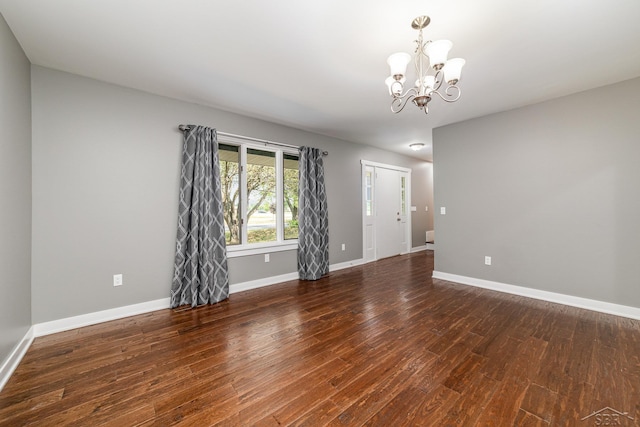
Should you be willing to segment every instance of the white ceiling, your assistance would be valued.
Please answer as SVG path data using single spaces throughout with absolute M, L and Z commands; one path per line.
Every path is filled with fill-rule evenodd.
M 342 139 L 375 146 L 430 160 L 431 128 L 505 110 L 640 76 L 640 0 L 537 0 L 525 1 L 503 0 L 318 0 L 235 0 L 0 0 L 0 10 L 32 63 L 191 102 L 207 105 Z M 427 13 L 432 22 L 425 30 L 425 39 L 447 38 L 454 43 L 450 56 L 466 58 L 461 80 L 462 98 L 450 105 L 434 97 L 428 117 L 411 105 L 396 116 L 389 111 L 390 100 L 384 81 L 388 74 L 386 58 L 397 50 L 412 53 L 417 32 L 409 26 L 414 17 Z M 424 142 L 429 148 L 415 154 L 407 146 L 413 142 Z

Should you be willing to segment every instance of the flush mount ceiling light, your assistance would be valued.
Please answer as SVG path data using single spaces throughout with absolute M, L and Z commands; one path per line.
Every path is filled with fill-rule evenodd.
M 430 18 L 426 16 L 421 16 L 414 19 L 411 24 L 419 33 L 414 54 L 414 62 L 417 78 L 415 86 L 408 89 L 403 94 L 406 77 L 406 68 L 411 59 L 410 55 L 403 52 L 393 54 L 387 59 L 392 74 L 385 81 L 392 97 L 391 108 L 392 113 L 398 113 L 403 110 L 408 101 L 412 101 L 415 105 L 428 114 L 428 104 L 433 94 L 437 94 L 440 98 L 447 102 L 455 102 L 460 98 L 461 92 L 457 84 L 460 78 L 462 67 L 465 63 L 464 59 L 456 58 L 447 60 L 447 55 L 453 44 L 448 40 L 424 41 L 422 31 L 430 22 Z M 444 82 L 446 82 L 446 87 L 442 88 Z
M 424 148 L 425 144 L 421 143 L 414 143 L 409 145 L 409 147 L 414 151 L 418 151 Z

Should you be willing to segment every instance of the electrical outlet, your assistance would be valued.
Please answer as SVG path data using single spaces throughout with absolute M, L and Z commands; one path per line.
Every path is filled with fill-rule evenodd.
M 123 275 L 121 274 L 116 274 L 114 275 L 113 276 L 113 285 L 114 287 L 123 285 Z
M 342 251 L 345 251 L 346 249 L 346 245 L 343 243 L 341 246 Z
M 485 265 L 486 265 L 490 266 L 492 264 L 492 260 L 490 256 L 485 256 Z
M 270 254 L 265 254 L 264 258 L 265 262 L 266 263 L 270 262 Z
M 441 215 L 445 215 L 446 213 L 446 207 L 441 207 L 440 209 L 440 213 Z

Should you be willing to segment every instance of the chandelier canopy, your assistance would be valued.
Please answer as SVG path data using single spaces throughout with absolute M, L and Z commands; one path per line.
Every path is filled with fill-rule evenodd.
M 405 91 L 406 73 L 407 64 L 412 60 L 410 55 L 403 52 L 392 54 L 387 61 L 390 67 L 391 75 L 385 80 L 392 98 L 391 109 L 392 113 L 398 113 L 403 110 L 409 100 L 427 114 L 428 110 L 428 105 L 434 93 L 447 102 L 455 102 L 460 98 L 461 92 L 457 84 L 460 79 L 461 70 L 466 60 L 457 58 L 447 60 L 448 53 L 452 46 L 450 40 L 424 41 L 422 31 L 430 22 L 430 18 L 426 16 L 419 16 L 412 21 L 412 28 L 417 29 L 419 33 L 414 54 L 414 62 L 417 79 L 414 86 Z M 446 87 L 442 87 L 446 81 Z

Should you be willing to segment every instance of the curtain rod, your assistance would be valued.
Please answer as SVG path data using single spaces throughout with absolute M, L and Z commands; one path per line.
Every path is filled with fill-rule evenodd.
M 266 140 L 250 137 L 234 134 L 223 132 L 217 131 L 217 134 L 222 136 L 233 137 L 247 140 L 268 145 L 272 145 L 285 147 L 290 148 L 299 149 L 300 147 L 298 146 L 287 144 Z M 179 124 L 178 129 L 181 131 L 186 131 L 190 130 L 190 125 Z M 329 151 L 322 151 L 323 156 L 327 156 Z

